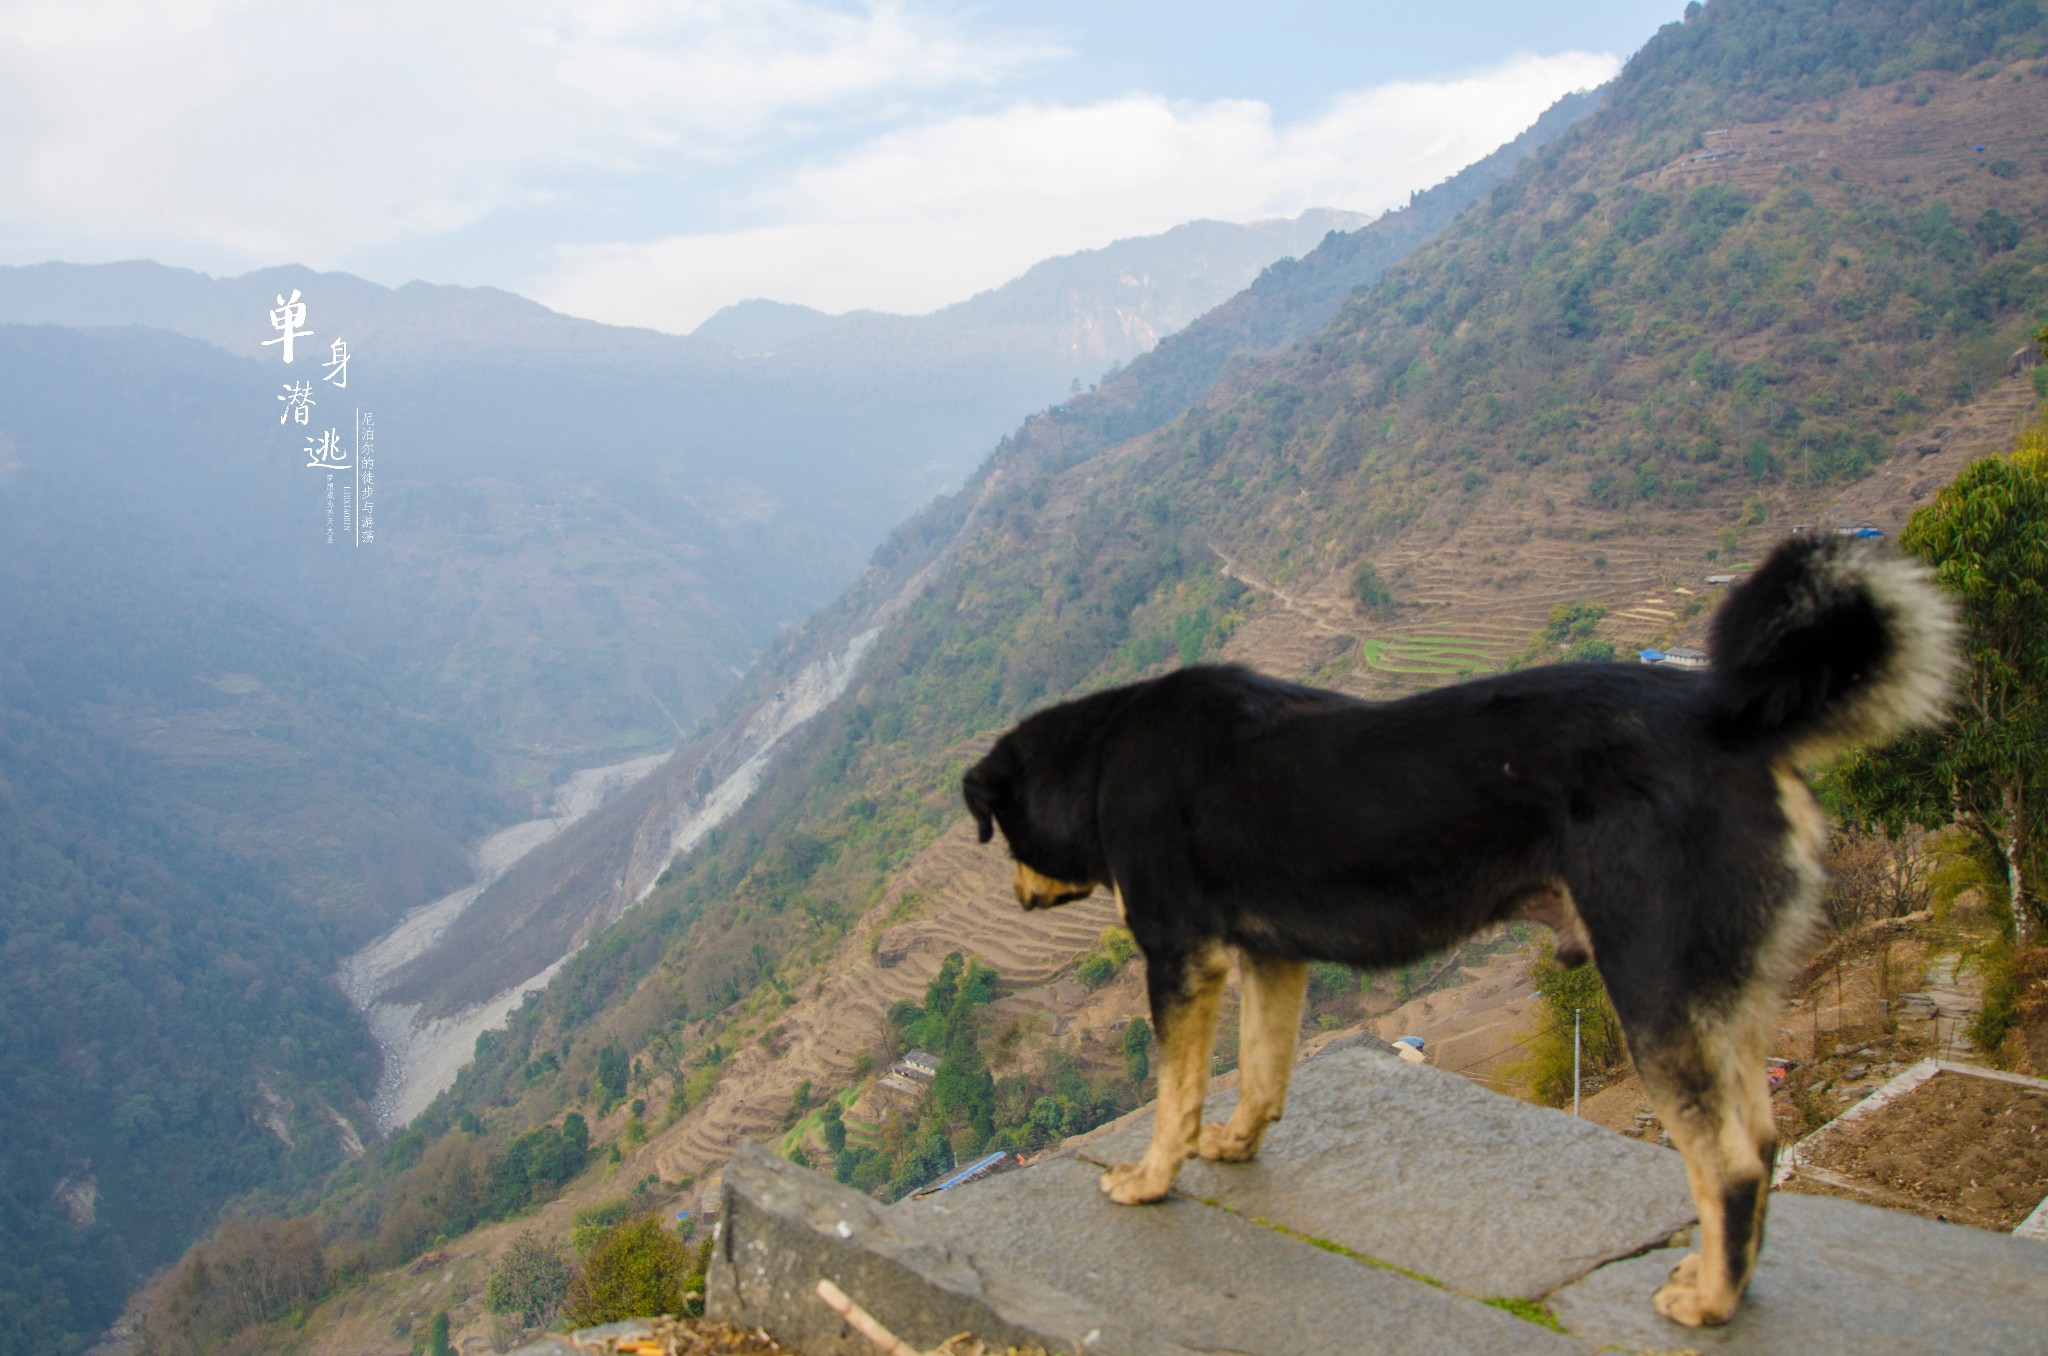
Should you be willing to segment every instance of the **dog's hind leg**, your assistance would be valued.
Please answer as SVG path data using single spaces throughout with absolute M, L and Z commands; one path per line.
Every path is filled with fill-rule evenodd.
M 1118 1204 L 1139 1204 L 1164 1199 L 1182 1162 L 1198 1148 L 1203 1107 L 1227 962 L 1223 946 L 1212 942 L 1180 955 L 1146 953 L 1147 977 L 1153 1020 L 1160 1047 L 1154 1133 L 1146 1154 L 1136 1163 L 1118 1163 L 1101 1175 L 1099 1186 Z
M 1658 1312 L 1688 1326 L 1725 1323 L 1733 1313 L 1749 1281 L 1762 1242 L 1769 1182 L 1777 1150 L 1763 1058 L 1769 1026 L 1746 1004 L 1723 1023 L 1696 1023 L 1669 1038 L 1642 1043 L 1635 1060 L 1652 1104 L 1684 1159 L 1700 1222 L 1699 1250 L 1681 1261 L 1654 1297 Z
M 1257 1152 L 1268 1124 L 1281 1119 L 1298 1037 L 1308 975 L 1307 962 L 1240 953 L 1243 1004 L 1240 1031 L 1240 1098 L 1227 1123 L 1206 1125 L 1200 1131 L 1199 1154 L 1206 1159 L 1235 1162 L 1250 1160 Z

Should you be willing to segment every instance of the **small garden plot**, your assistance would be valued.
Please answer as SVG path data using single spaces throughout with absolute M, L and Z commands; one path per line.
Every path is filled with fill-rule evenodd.
M 1802 1168 L 1785 1189 L 1862 1200 L 1960 1224 L 2010 1233 L 2048 1194 L 2048 1090 L 1946 1070 L 1898 1100 L 1851 1123 L 1843 1123 L 1802 1155 Z
M 1364 657 L 1369 668 L 1403 675 L 1452 678 L 1495 671 L 1502 665 L 1502 644 L 1497 639 L 1433 632 L 1414 632 L 1375 637 L 1364 641 Z

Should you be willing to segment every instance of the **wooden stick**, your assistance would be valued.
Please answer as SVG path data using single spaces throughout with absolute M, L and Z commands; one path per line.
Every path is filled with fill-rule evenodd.
M 924 1354 L 900 1339 L 828 1279 L 820 1279 L 814 1293 L 885 1356 L 924 1356 Z

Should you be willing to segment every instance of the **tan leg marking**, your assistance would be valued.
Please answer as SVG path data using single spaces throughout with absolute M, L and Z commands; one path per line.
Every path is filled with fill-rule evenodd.
M 1751 982 L 1723 1015 L 1705 1014 L 1697 1023 L 1693 1048 L 1637 1062 L 1657 1113 L 1684 1156 L 1701 1223 L 1700 1250 L 1679 1262 L 1654 1298 L 1659 1313 L 1690 1326 L 1727 1322 L 1751 1278 L 1764 1235 L 1770 1175 L 1777 1143 L 1764 1065 L 1782 1001 L 1783 986 L 1815 930 L 1824 875 L 1820 863 L 1827 839 L 1827 820 L 1809 789 L 1793 771 L 1780 768 L 1776 775 L 1786 827 L 1783 859 L 1792 879 L 1771 931 L 1759 949 Z
M 1223 947 L 1214 947 L 1189 959 L 1182 998 L 1161 1020 L 1158 1035 L 1161 1050 L 1154 1135 L 1145 1155 L 1137 1163 L 1118 1163 L 1101 1175 L 1099 1188 L 1120 1205 L 1159 1201 L 1165 1197 L 1183 1160 L 1198 1149 L 1201 1111 L 1213 1055 L 1216 1025 L 1227 965 Z
M 1020 905 L 1027 910 L 1047 908 L 1085 897 L 1095 889 L 1093 882 L 1069 882 L 1047 876 L 1018 861 L 1015 865 L 1013 888 Z
M 1750 1279 L 1762 1238 L 1775 1133 L 1764 1072 L 1766 1025 L 1739 1019 L 1735 1025 L 1702 1034 L 1691 1052 L 1671 1051 L 1672 1063 L 1646 1062 L 1640 1070 L 1656 1111 L 1684 1158 L 1701 1225 L 1698 1251 L 1682 1259 L 1653 1298 L 1658 1312 L 1689 1327 L 1724 1323 L 1732 1316 Z M 1738 1011 L 1737 1018 L 1749 1016 L 1745 1003 Z M 1681 1067 L 1696 1059 L 1700 1068 Z
M 1281 1118 L 1298 1037 L 1308 975 L 1307 962 L 1240 954 L 1243 1006 L 1240 1030 L 1240 1099 L 1227 1123 L 1202 1127 L 1198 1150 L 1204 1159 L 1234 1162 L 1248 1161 L 1257 1153 L 1267 1126 Z

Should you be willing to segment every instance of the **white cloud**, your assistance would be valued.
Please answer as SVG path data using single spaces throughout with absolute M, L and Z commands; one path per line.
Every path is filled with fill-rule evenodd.
M 1247 220 L 1323 205 L 1369 211 L 1397 203 L 1511 137 L 1560 93 L 1611 76 L 1614 58 L 1580 53 L 1518 59 L 1464 79 L 1391 84 L 1333 100 L 1316 116 L 1282 124 L 1257 101 L 1176 102 L 1141 92 L 1093 103 L 997 102 L 1003 81 L 1062 55 L 1034 37 L 981 32 L 919 0 L 474 0 L 428 5 L 392 0 L 316 5 L 263 0 L 19 0 L 0 8 L 0 249 L 12 261 L 150 256 L 226 269 L 294 260 L 322 268 L 405 258 L 439 240 L 489 239 L 499 261 L 529 257 L 544 301 L 598 319 L 687 330 L 720 305 L 760 294 L 832 308 L 930 309 L 1002 282 L 1039 259 L 1204 217 Z M 555 249 L 564 220 L 623 238 Z M 664 239 L 630 235 L 662 211 L 692 231 Z
M 1049 51 L 1008 37 L 970 41 L 947 22 L 890 0 L 853 11 L 824 0 L 615 0 L 426 5 L 390 0 L 320 6 L 262 0 L 77 5 L 70 0 L 28 0 L 0 11 L 0 80 L 11 116 L 0 124 L 0 232 L 17 241 L 180 242 L 265 260 L 335 265 L 355 251 L 462 227 L 506 207 L 547 197 L 562 176 L 678 175 L 751 152 L 804 119 L 834 116 L 855 102 L 992 82 Z
M 686 331 L 722 304 L 761 294 L 829 309 L 927 310 L 1001 283 L 1040 259 L 1204 217 L 1239 221 L 1294 214 L 1314 205 L 1373 211 L 1403 203 L 1410 190 L 1435 183 L 1516 135 L 1562 93 L 1602 83 L 1619 65 L 1603 53 L 1520 58 L 1461 79 L 1391 84 L 1338 98 L 1318 116 L 1283 126 L 1257 101 L 1177 103 L 1144 94 L 1082 106 L 1025 104 L 885 134 L 830 163 L 810 166 L 737 206 L 759 223 L 746 229 L 562 249 L 561 265 L 537 293 L 558 309 L 610 321 Z

